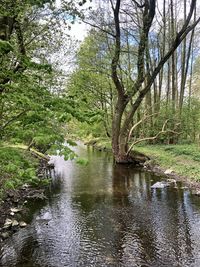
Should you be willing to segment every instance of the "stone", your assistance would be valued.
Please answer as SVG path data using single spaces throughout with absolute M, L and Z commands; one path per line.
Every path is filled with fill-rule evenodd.
M 12 220 L 7 218 L 4 224 L 3 228 L 5 229 L 9 228 L 12 224 Z
M 186 186 L 182 186 L 181 189 L 184 189 L 182 190 L 187 189 L 189 188 Z
M 173 170 L 169 169 L 168 169 L 163 173 L 167 175 L 169 174 L 172 174 L 173 172 Z
M 1 233 L 1 236 L 3 240 L 7 239 L 9 237 L 9 233 L 7 232 L 3 232 L 5 233 Z
M 176 184 L 176 180 L 174 179 L 167 179 L 167 182 Z
M 22 210 L 18 208 L 11 208 L 11 210 L 10 208 L 11 212 L 16 213 L 20 212 Z
M 41 193 L 36 193 L 27 197 L 30 199 L 43 199 L 41 200 L 46 199 L 46 197 L 43 192 Z
M 152 188 L 157 188 L 155 189 L 164 188 L 168 186 L 169 186 L 169 184 L 165 182 L 157 182 L 150 187 Z
M 197 196 L 200 196 L 200 190 L 198 190 L 193 193 Z
M 22 228 L 27 226 L 27 223 L 23 221 L 22 220 L 19 224 L 20 227 Z
M 22 188 L 28 188 L 29 186 L 29 185 L 25 183 Z
M 20 223 L 16 220 L 13 220 L 12 223 L 12 227 L 18 226 L 19 224 Z

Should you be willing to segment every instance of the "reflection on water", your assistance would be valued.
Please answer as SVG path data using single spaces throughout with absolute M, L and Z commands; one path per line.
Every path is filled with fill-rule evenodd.
M 154 267 L 161 266 L 171 267 L 176 266 L 200 266 L 200 200 L 191 195 L 189 191 L 178 188 L 151 189 L 151 185 L 159 179 L 148 173 L 144 173 L 129 166 L 113 165 L 110 155 L 103 152 L 94 151 L 90 148 L 78 147 L 79 154 L 88 158 L 90 163 L 86 166 L 80 166 L 72 162 L 64 162 L 63 158 L 55 157 L 56 171 L 59 177 L 53 180 L 51 191 L 47 204 L 35 213 L 31 224 L 17 233 L 5 243 L 0 252 L 0 266 L 7 267 L 33 267 L 96 266 L 150 266 Z

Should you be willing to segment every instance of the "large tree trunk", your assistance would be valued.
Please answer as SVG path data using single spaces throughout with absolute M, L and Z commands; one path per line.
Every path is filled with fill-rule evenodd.
M 123 141 L 121 137 L 120 139 L 121 129 L 121 123 L 124 110 L 126 106 L 126 102 L 122 101 L 121 98 L 118 98 L 114 113 L 112 125 L 112 149 L 115 160 L 115 161 L 119 163 L 122 162 L 124 163 L 128 161 L 126 154 L 127 150 L 126 137 Z

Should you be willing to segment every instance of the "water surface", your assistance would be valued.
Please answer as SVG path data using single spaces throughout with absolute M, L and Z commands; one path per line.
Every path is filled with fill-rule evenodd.
M 88 158 L 90 163 L 86 166 L 80 166 L 73 162 L 65 162 L 61 157 L 54 157 L 56 173 L 58 177 L 54 179 L 51 188 L 51 193 L 46 203 L 34 213 L 32 221 L 28 227 L 19 231 L 6 241 L 0 252 L 0 266 L 7 267 L 50 267 L 81 266 L 85 267 L 120 266 L 129 267 L 136 266 L 151 267 L 164 266 L 170 267 L 189 266 L 200 267 L 200 199 L 191 195 L 188 190 L 182 190 L 180 183 L 177 188 L 151 189 L 151 185 L 160 179 L 148 173 L 144 173 L 129 166 L 114 165 L 111 156 L 104 152 L 93 151 L 93 149 L 80 146 L 76 149 L 80 155 Z

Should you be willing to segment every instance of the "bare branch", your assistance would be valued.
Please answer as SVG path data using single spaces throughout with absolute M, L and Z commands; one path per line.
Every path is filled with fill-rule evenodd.
M 143 4 L 139 4 L 136 0 L 132 0 L 137 6 L 139 8 L 144 8 L 145 7 L 145 3 Z
M 128 141 L 128 143 L 130 139 L 133 131 L 134 131 L 137 126 L 138 126 L 147 119 L 153 116 L 158 114 L 159 113 L 155 113 L 144 117 L 139 121 L 135 124 L 133 125 L 129 132 Z
M 128 116 L 124 122 L 122 129 L 122 132 L 125 132 L 127 128 L 127 125 L 131 122 L 132 118 L 136 111 L 139 106 L 143 100 L 146 94 L 150 89 L 160 71 L 164 65 L 181 43 L 188 34 L 188 33 L 192 31 L 200 21 L 200 16 L 192 25 L 188 26 L 189 21 L 189 17 L 191 20 L 191 17 L 194 11 L 195 3 L 196 5 L 196 0 L 192 0 L 190 11 L 187 17 L 186 22 L 183 26 L 181 30 L 177 33 L 176 37 L 173 42 L 171 47 L 167 53 L 165 54 L 163 58 L 161 58 L 157 66 L 149 77 L 147 83 L 147 84 L 142 90 L 141 86 L 141 82 L 136 82 L 134 86 L 133 92 L 131 96 L 131 97 L 138 91 L 136 90 L 140 90 L 138 97 L 136 99 Z
M 156 134 L 156 135 L 152 137 L 148 137 L 140 139 L 132 143 L 127 152 L 127 156 L 129 154 L 133 147 L 134 146 L 139 143 L 146 141 L 153 140 L 157 139 L 161 134 L 171 133 L 175 135 L 179 135 L 183 132 L 177 132 L 173 130 L 165 130 L 165 128 L 169 119 L 165 121 L 162 127 L 162 130 Z
M 116 36 L 112 33 L 106 30 L 95 24 L 93 24 L 87 21 L 83 20 L 82 19 L 83 23 L 84 23 L 93 27 L 100 30 L 101 31 L 109 35 L 110 35 L 115 38 Z

